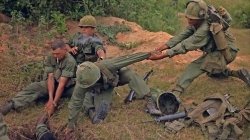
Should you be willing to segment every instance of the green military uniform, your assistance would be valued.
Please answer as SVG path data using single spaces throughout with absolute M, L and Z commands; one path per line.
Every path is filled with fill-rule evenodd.
M 53 138 L 53 136 L 49 129 L 48 128 L 46 124 L 38 124 L 36 127 L 36 139 L 39 140 L 55 140 L 55 138 Z
M 7 126 L 4 120 L 3 121 L 3 117 L 1 113 L 0 114 L 0 140 L 9 140 L 9 137 L 7 135 Z
M 98 107 L 101 101 L 105 101 L 109 103 L 110 103 L 112 94 L 115 86 L 114 86 L 108 81 L 109 79 L 104 75 L 102 75 L 102 78 L 94 84 L 92 88 L 91 87 L 87 88 L 82 88 L 81 83 L 77 82 L 72 96 L 69 105 L 69 117 L 68 128 L 73 128 L 76 123 L 78 116 L 79 112 L 81 111 L 82 105 L 83 104 L 86 110 L 87 110 L 92 107 L 93 107 L 93 100 L 87 100 L 89 99 L 84 97 L 89 94 L 92 94 L 94 97 L 94 103 L 95 107 Z M 116 75 L 119 79 L 117 86 L 123 85 L 129 83 L 129 87 L 135 91 L 137 99 L 138 98 L 142 98 L 146 95 L 149 94 L 150 90 L 145 81 L 131 69 L 124 67 L 129 65 L 143 60 L 149 57 L 151 53 L 137 53 L 133 54 L 110 59 L 106 59 L 99 62 L 102 65 L 106 68 L 112 73 Z M 81 77 L 77 76 L 77 79 L 85 78 L 80 76 Z
M 187 26 L 179 35 L 175 36 L 168 41 L 166 45 L 170 47 L 167 52 L 170 57 L 180 54 L 184 54 L 190 51 L 199 49 L 203 51 L 203 55 L 194 61 L 189 64 L 180 77 L 177 83 L 176 90 L 182 92 L 190 85 L 193 80 L 202 74 L 206 72 L 211 76 L 215 75 L 218 76 L 226 76 L 224 77 L 232 76 L 231 71 L 226 65 L 232 62 L 235 58 L 237 54 L 238 50 L 235 46 L 235 42 L 234 38 L 230 34 L 225 31 L 225 35 L 228 47 L 232 57 L 231 61 L 227 61 L 224 66 L 222 61 L 225 61 L 221 52 L 217 48 L 214 42 L 212 34 L 210 31 L 210 26 L 207 20 L 204 20 L 201 24 L 198 29 L 192 26 Z M 209 65 L 216 65 L 212 69 Z M 205 61 L 210 57 L 210 62 Z M 215 62 L 211 62 L 212 59 Z
M 72 37 L 67 44 L 71 47 L 77 47 L 78 49 L 78 51 L 76 55 L 74 55 L 75 58 L 77 62 L 77 64 L 81 64 L 82 62 L 87 61 L 96 62 L 98 58 L 97 51 L 99 50 L 103 50 L 105 53 L 105 47 L 104 49 L 102 41 L 98 38 L 99 37 L 95 35 L 91 36 L 88 36 L 82 33 L 79 32 Z
M 14 103 L 14 108 L 22 107 L 27 105 L 32 102 L 41 97 L 48 96 L 47 81 L 47 77 L 49 73 L 54 73 L 54 77 L 56 81 L 55 84 L 56 85 L 59 83 L 60 77 L 68 77 L 69 79 L 64 90 L 63 95 L 63 96 L 67 96 L 72 94 L 74 85 L 75 83 L 73 78 L 75 77 L 76 66 L 76 62 L 74 58 L 67 52 L 64 59 L 58 62 L 56 62 L 56 61 L 52 54 L 49 54 L 47 58 L 46 59 L 45 66 L 44 81 L 31 83 L 31 84 L 27 86 L 24 90 L 21 91 L 15 96 L 11 99 Z

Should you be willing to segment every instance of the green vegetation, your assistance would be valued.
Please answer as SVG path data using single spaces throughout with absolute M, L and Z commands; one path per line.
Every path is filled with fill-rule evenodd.
M 45 41 L 49 41 L 59 33 L 67 39 L 67 33 L 66 20 L 71 19 L 78 20 L 84 15 L 88 14 L 106 16 L 112 15 L 137 23 L 145 29 L 152 31 L 164 31 L 173 34 L 183 28 L 176 16 L 178 12 L 184 12 L 185 4 L 188 0 L 180 1 L 177 8 L 173 7 L 171 0 L 138 0 L 134 1 L 130 0 L 104 0 L 56 1 L 42 0 L 38 1 L 24 0 L 2 0 L 0 4 L 0 12 L 4 13 L 12 18 L 12 23 L 1 25 L 0 37 L 6 39 L 0 42 L 0 49 L 7 47 L 8 51 L 1 52 L 0 59 L 0 102 L 2 103 L 12 98 L 16 93 L 24 88 L 32 82 L 40 80 L 43 66 L 43 56 L 46 56 L 49 51 L 44 45 Z M 128 86 L 124 86 L 115 89 L 121 96 L 113 95 L 110 113 L 103 123 L 99 125 L 92 125 L 89 119 L 82 114 L 80 115 L 78 124 L 75 133 L 78 139 L 126 140 L 152 140 L 156 139 L 163 140 L 167 139 L 174 140 L 186 139 L 189 140 L 204 140 L 206 139 L 198 127 L 189 127 L 174 135 L 167 133 L 164 129 L 164 123 L 158 125 L 153 123 L 141 124 L 139 123 L 144 120 L 152 119 L 154 118 L 144 112 L 145 100 L 140 100 L 134 101 L 127 105 L 123 104 L 123 99 L 126 97 L 130 90 Z M 213 79 L 203 75 L 196 79 L 181 98 L 185 101 L 191 99 L 196 102 L 200 102 L 207 96 L 215 92 L 228 93 L 236 98 L 231 102 L 241 109 L 250 97 L 249 90 L 245 83 L 235 78 L 223 79 Z M 177 62 L 174 58 L 159 61 L 146 63 L 139 63 L 131 66 L 141 75 L 147 71 L 154 67 L 154 72 L 147 82 L 151 86 L 166 91 L 172 89 L 181 73 L 185 69 L 187 60 Z M 20 134 L 29 128 L 34 135 L 36 119 L 44 110 L 46 100 L 34 103 L 28 108 L 22 109 L 21 114 L 17 111 L 13 111 L 4 118 L 10 129 L 16 128 L 22 130 Z M 205 0 L 207 3 L 212 4 L 216 7 L 223 5 L 231 14 L 233 18 L 232 26 L 237 27 L 249 27 L 249 0 Z M 237 38 L 237 46 L 240 48 L 239 57 L 229 66 L 236 69 L 242 67 L 250 68 L 249 59 L 249 30 L 230 28 L 230 30 Z M 108 39 L 111 43 L 127 49 L 135 48 L 143 42 L 130 42 L 124 45 L 116 41 L 116 33 L 129 31 L 132 29 L 122 24 L 120 25 L 108 26 L 98 25 L 97 30 Z M 68 114 L 67 109 L 69 98 L 64 98 L 59 102 L 62 106 L 60 110 L 55 113 L 50 120 L 50 127 L 56 136 L 63 138 L 63 126 L 67 121 Z M 241 140 L 244 140 L 250 137 L 248 125 L 244 129 L 244 134 Z M 119 55 L 126 53 L 133 53 L 134 50 L 121 51 Z M 31 138 L 15 138 L 20 140 L 24 139 L 28 140 L 34 138 L 33 134 Z M 9 132 L 18 135 L 15 130 Z
M 119 43 L 116 38 L 117 33 L 122 32 L 120 33 L 131 31 L 131 28 L 130 27 L 123 24 L 120 25 L 108 26 L 106 26 L 98 25 L 97 29 L 99 33 L 103 36 L 106 36 L 108 41 L 109 41 L 113 44 L 126 49 L 130 49 L 132 48 L 131 45 L 127 45 L 122 43 Z

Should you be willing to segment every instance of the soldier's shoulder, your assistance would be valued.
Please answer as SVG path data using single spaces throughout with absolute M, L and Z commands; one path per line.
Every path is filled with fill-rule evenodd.
M 75 59 L 71 54 L 67 52 L 66 55 L 66 64 L 69 63 L 75 63 L 76 65 L 76 60 Z

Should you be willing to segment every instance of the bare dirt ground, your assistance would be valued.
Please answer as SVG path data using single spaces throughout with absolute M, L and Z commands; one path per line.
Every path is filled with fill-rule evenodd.
M 82 120 L 79 122 L 85 125 L 77 128 L 77 134 L 88 139 L 184 139 L 196 139 L 203 138 L 203 136 L 191 136 L 187 134 L 191 132 L 200 135 L 199 129 L 191 127 L 190 130 L 186 130 L 181 134 L 173 136 L 166 135 L 165 129 L 161 129 L 156 125 L 138 125 L 138 122 L 143 119 L 147 119 L 151 116 L 146 116 L 144 111 L 140 111 L 144 104 L 142 100 L 129 105 L 123 105 L 123 98 L 127 95 L 125 94 L 120 97 L 115 96 L 114 101 L 111 106 L 112 109 L 105 123 L 100 126 L 92 126 L 88 119 Z M 1 72 L 0 79 L 0 89 L 1 94 L 0 98 L 1 104 L 9 99 L 24 87 L 23 82 L 13 80 L 8 82 L 2 77 L 6 77 L 6 71 L 10 74 L 14 75 L 13 70 L 10 68 L 12 63 L 7 62 L 13 60 L 17 61 L 18 57 L 11 59 L 8 56 L 14 47 L 16 54 L 32 60 L 46 55 L 50 50 L 44 45 L 50 41 L 45 39 L 43 47 L 38 47 L 30 42 L 31 38 L 36 34 L 36 28 L 31 28 L 30 33 L 25 36 L 19 36 L 20 43 L 19 44 L 14 41 L 16 34 L 6 34 L 3 32 L 7 32 L 8 23 L 0 23 L 1 32 L 0 43 L 0 67 Z M 132 32 L 120 33 L 117 34 L 117 40 L 122 43 L 140 43 L 138 47 L 128 50 L 112 45 L 103 38 L 107 52 L 107 58 L 138 52 L 148 52 L 163 44 L 173 36 L 165 32 L 150 32 L 144 29 L 139 25 L 133 22 L 126 21 L 122 19 L 114 17 L 96 17 L 97 21 L 105 25 L 112 25 L 119 24 L 123 22 L 132 28 Z M 177 77 L 185 67 L 189 63 L 203 54 L 199 51 L 193 51 L 183 55 L 179 55 L 169 59 L 165 59 L 157 61 L 149 61 L 147 60 L 131 66 L 142 74 L 148 69 L 152 67 L 156 68 L 156 74 L 151 75 L 153 80 L 148 83 L 164 90 L 166 90 L 173 87 L 178 77 Z M 29 139 L 34 138 L 34 135 L 29 135 L 24 133 L 34 133 L 35 122 L 37 118 L 37 114 L 43 111 L 43 105 L 39 104 L 34 107 L 28 109 L 21 113 L 14 112 L 4 118 L 10 127 L 13 138 L 16 135 L 21 134 Z M 229 65 L 230 68 L 237 69 L 243 66 L 249 69 L 250 51 L 249 46 L 250 42 L 249 38 L 250 33 L 250 29 L 229 29 L 236 36 L 237 40 L 236 44 L 241 50 L 235 61 Z M 194 97 L 189 93 L 194 92 L 193 94 L 198 95 L 203 91 L 208 92 L 210 87 L 201 87 L 201 84 L 205 84 L 209 85 L 217 82 L 218 81 L 207 78 L 206 79 L 210 84 L 200 82 L 203 77 L 194 83 L 184 97 L 184 101 L 188 104 L 194 101 L 203 99 L 203 96 Z M 57 136 L 62 138 L 62 125 L 67 121 L 67 117 L 60 117 L 63 116 L 67 116 L 67 105 L 64 100 L 64 103 L 63 109 L 52 118 L 51 126 Z M 79 31 L 78 25 L 78 21 L 67 21 L 68 33 L 70 34 L 74 34 Z M 213 85 L 218 88 L 217 91 L 222 91 L 221 87 L 222 85 L 231 84 L 226 91 L 236 91 L 230 87 L 234 86 L 237 80 L 233 80 L 233 82 L 223 81 L 223 84 Z M 185 25 L 185 19 L 182 14 L 179 14 L 180 20 Z M 116 91 L 128 93 L 128 89 L 123 88 Z M 244 94 L 248 91 L 243 84 L 237 86 L 243 86 Z M 23 45 L 29 44 L 29 48 L 23 50 Z M 97 134 L 96 129 L 100 130 Z M 65 42 L 68 39 L 64 38 Z M 200 86 L 199 90 L 196 89 Z M 20 120 L 17 118 L 23 118 Z M 12 121 L 16 119 L 18 121 Z M 22 137 L 21 139 L 26 139 Z

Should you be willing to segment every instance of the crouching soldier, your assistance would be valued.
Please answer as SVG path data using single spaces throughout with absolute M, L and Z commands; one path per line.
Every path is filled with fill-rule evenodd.
M 59 100 L 63 96 L 70 96 L 73 91 L 74 86 L 75 82 L 74 82 L 76 67 L 76 62 L 72 55 L 68 53 L 64 43 L 62 40 L 55 40 L 51 45 L 52 52 L 48 55 L 45 62 L 45 66 L 44 81 L 31 83 L 30 85 L 23 90 L 19 92 L 9 101 L 0 107 L 0 112 L 4 115 L 8 114 L 11 110 L 26 106 L 37 99 L 41 97 L 50 97 L 46 105 L 46 110 L 49 115 L 52 115 Z
M 93 124 L 99 123 L 106 118 L 108 112 L 112 94 L 115 87 L 123 85 L 128 84 L 130 88 L 134 90 L 135 92 L 136 99 L 138 99 L 146 97 L 150 97 L 150 90 L 145 81 L 131 69 L 126 67 L 131 64 L 147 59 L 150 55 L 150 53 L 136 53 L 134 54 L 128 55 L 115 58 L 102 60 L 99 62 L 94 63 L 90 62 L 84 62 L 78 66 L 76 74 L 77 79 L 75 88 L 69 104 L 68 110 L 69 112 L 68 123 L 66 131 L 65 130 L 66 135 L 70 134 L 73 130 L 73 129 L 76 124 L 80 110 L 81 112 L 82 104 L 91 118 Z M 91 94 L 93 99 L 94 100 L 89 100 L 84 97 L 88 94 Z

